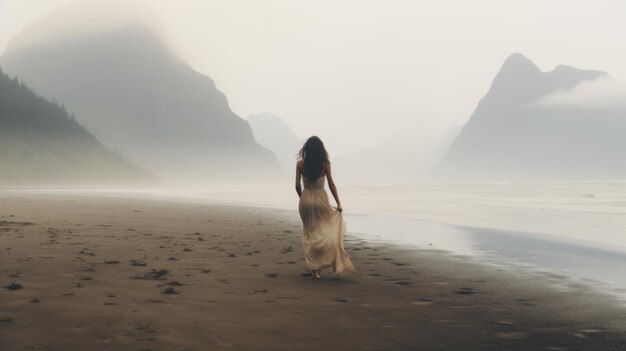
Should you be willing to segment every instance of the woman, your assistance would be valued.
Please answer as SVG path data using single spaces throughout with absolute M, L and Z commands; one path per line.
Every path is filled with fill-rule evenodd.
M 342 214 L 342 208 L 332 176 L 330 163 L 328 159 L 328 154 L 321 140 L 315 136 L 311 136 L 306 142 L 300 151 L 296 169 L 296 191 L 299 197 L 299 211 L 303 224 L 303 246 L 306 264 L 311 271 L 313 279 L 320 279 L 320 271 L 327 267 L 332 267 L 335 273 L 340 274 L 344 272 L 354 272 L 355 269 L 344 249 L 343 240 L 346 226 Z M 337 205 L 336 209 L 331 207 L 324 185 L 325 178 Z M 304 192 L 301 187 L 301 177 L 304 184 Z

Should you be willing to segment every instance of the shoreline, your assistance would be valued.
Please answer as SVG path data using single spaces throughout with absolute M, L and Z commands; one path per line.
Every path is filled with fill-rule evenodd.
M 16 280 L 24 289 L 0 291 L 0 323 L 0 345 L 4 351 L 50 345 L 51 349 L 154 350 L 201 350 L 208 348 L 257 349 L 317 349 L 321 347 L 356 349 L 476 349 L 615 350 L 626 341 L 625 310 L 618 300 L 554 274 L 506 271 L 480 263 L 475 258 L 434 250 L 407 249 L 398 245 L 372 243 L 347 234 L 345 244 L 359 273 L 336 279 L 326 271 L 320 283 L 306 278 L 301 252 L 299 219 L 287 210 L 132 199 L 60 195 L 0 194 L 3 222 L 0 228 L 0 283 L 5 286 Z M 145 278 L 151 269 L 168 269 L 164 280 Z M 179 294 L 161 294 L 170 287 Z M 237 337 L 245 329 L 247 338 Z M 175 281 L 183 285 L 163 285 Z
M 626 252 L 621 246 L 610 247 L 602 243 L 547 234 L 441 223 L 409 219 L 397 215 L 375 216 L 353 216 L 349 218 L 353 233 L 361 234 L 369 241 L 378 243 L 412 247 L 416 250 L 432 249 L 445 251 L 452 255 L 467 256 L 483 264 L 511 271 L 526 271 L 567 276 L 572 281 L 592 285 L 599 293 L 606 293 L 618 298 L 626 303 L 626 272 L 620 268 L 626 265 Z M 393 236 L 372 235 L 378 231 L 394 232 Z M 437 232 L 435 237 L 423 234 Z M 375 227 L 373 231 L 366 227 Z
M 504 229 L 498 226 L 482 226 L 442 222 L 408 217 L 403 213 L 343 213 L 349 223 L 347 235 L 364 235 L 366 240 L 378 243 L 412 247 L 417 250 L 424 249 L 434 249 L 446 251 L 452 255 L 465 255 L 480 260 L 480 263 L 510 270 L 523 269 L 541 273 L 563 275 L 576 282 L 591 285 L 600 293 L 605 293 L 626 301 L 626 273 L 615 268 L 626 263 L 626 247 L 619 245 L 610 247 L 608 243 L 573 237 L 514 229 Z M 175 204 L 194 204 L 268 210 L 286 213 L 297 216 L 297 210 L 274 204 L 239 200 L 185 196 L 180 193 L 183 189 L 187 194 L 194 194 L 197 190 L 174 188 L 176 195 L 163 195 L 154 189 L 147 192 L 143 189 L 128 192 L 124 189 L 103 189 L 33 188 L 29 189 L 0 189 L 0 195 L 25 193 L 33 195 L 76 196 L 90 198 L 105 198 L 171 202 Z M 520 260 L 514 255 L 502 255 L 506 250 L 510 254 L 512 245 L 506 244 L 497 249 L 501 251 L 479 249 L 494 243 L 487 241 L 476 240 L 470 243 L 467 238 L 482 238 L 488 232 L 503 236 L 512 237 L 523 245 L 533 242 L 557 248 L 551 252 L 541 252 L 545 255 L 566 256 L 561 252 L 566 248 L 580 255 L 586 256 L 600 252 L 608 256 L 620 256 L 619 262 L 607 258 L 603 262 L 595 261 L 586 267 L 576 262 L 579 257 L 567 257 L 569 264 L 564 260 L 552 260 L 551 264 L 538 264 L 538 260 L 527 253 L 525 259 Z M 437 231 L 437 242 L 431 238 L 418 239 L 420 231 Z M 230 187 L 227 191 L 241 192 L 243 187 Z M 364 219 L 366 224 L 355 230 L 355 225 Z M 533 251 L 546 251 L 537 244 Z

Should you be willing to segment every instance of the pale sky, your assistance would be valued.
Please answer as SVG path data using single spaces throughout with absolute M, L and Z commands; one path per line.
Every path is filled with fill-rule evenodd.
M 558 64 L 568 64 L 580 68 L 604 70 L 621 81 L 626 81 L 626 1 L 529 0 L 525 1 L 487 0 L 464 1 L 366 0 L 235 0 L 207 1 L 155 0 L 145 2 L 150 11 L 158 13 L 160 24 L 172 48 L 200 72 L 213 78 L 218 88 L 226 94 L 234 111 L 245 119 L 250 113 L 271 112 L 285 119 L 301 138 L 315 133 L 323 138 L 335 154 L 375 145 L 398 133 L 412 133 L 416 138 L 438 140 L 450 128 L 465 122 L 489 86 L 504 59 L 513 52 L 519 52 L 530 58 L 543 70 L 550 70 Z M 66 0 L 0 0 L 0 52 L 4 51 L 8 41 L 29 23 L 70 2 Z

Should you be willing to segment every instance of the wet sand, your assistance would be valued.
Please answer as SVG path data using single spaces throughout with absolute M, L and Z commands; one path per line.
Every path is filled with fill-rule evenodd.
M 368 243 L 351 234 L 346 237 L 346 247 L 359 272 L 339 279 L 326 272 L 320 281 L 312 281 L 305 269 L 300 244 L 301 227 L 296 212 L 254 208 L 79 196 L 0 193 L 0 350 L 320 350 L 623 350 L 626 346 L 626 309 L 622 302 L 555 274 L 524 273 L 481 264 L 472 258 L 442 252 Z

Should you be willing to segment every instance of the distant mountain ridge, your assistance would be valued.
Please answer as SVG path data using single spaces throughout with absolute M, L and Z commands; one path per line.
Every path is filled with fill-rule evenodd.
M 488 92 L 481 100 L 470 118 L 450 147 L 446 155 L 434 172 L 440 178 L 456 180 L 496 181 L 588 180 L 626 179 L 626 111 L 620 107 L 595 108 L 576 106 L 547 106 L 540 103 L 541 99 L 556 92 L 571 90 L 582 82 L 588 82 L 609 76 L 605 72 L 592 70 L 580 70 L 570 66 L 560 65 L 550 72 L 543 72 L 533 63 L 521 54 L 513 54 L 504 63 L 494 80 Z
M 139 24 L 130 24 L 115 30 L 93 33 L 89 35 L 56 40 L 48 44 L 42 43 L 32 46 L 20 45 L 20 35 L 13 39 L 0 62 L 8 73 L 18 76 L 43 95 L 64 103 L 70 111 L 74 112 L 79 120 L 106 144 L 120 150 L 155 172 L 169 183 L 199 183 L 210 182 L 237 183 L 269 177 L 279 169 L 278 163 L 273 153 L 255 142 L 248 122 L 233 113 L 224 94 L 217 89 L 212 79 L 197 72 L 170 51 L 160 38 L 149 29 Z M 39 26 L 38 31 L 45 31 L 46 26 Z M 31 29 L 27 34 L 33 36 Z
M 267 112 L 249 115 L 247 119 L 253 131 L 253 134 L 257 142 L 264 147 L 272 151 L 276 154 L 281 165 L 284 170 L 292 171 L 295 166 L 296 156 L 303 144 L 303 140 L 296 136 L 291 127 L 280 118 Z
M 156 177 L 130 163 L 119 155 L 107 149 L 84 127 L 68 114 L 64 108 L 37 95 L 16 79 L 11 79 L 0 70 L 0 185 L 18 185 L 23 186 L 42 185 L 101 185 L 149 183 L 153 184 L 157 183 Z

